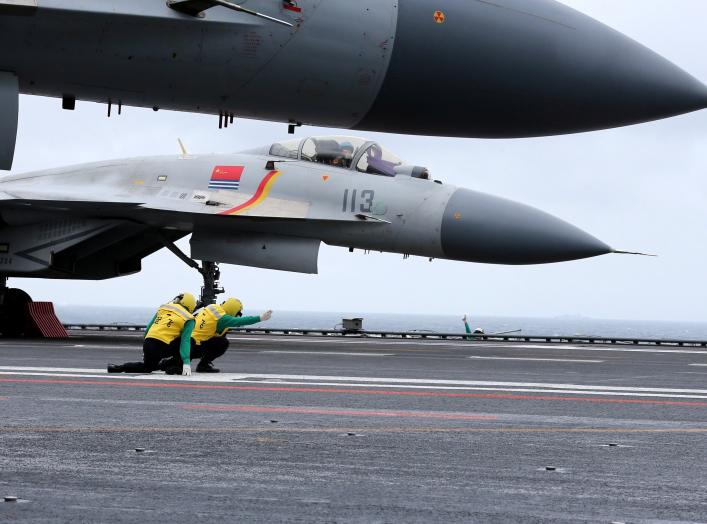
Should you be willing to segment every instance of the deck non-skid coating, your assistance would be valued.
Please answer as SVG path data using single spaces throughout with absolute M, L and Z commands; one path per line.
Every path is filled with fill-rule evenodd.
M 0 493 L 16 495 L 29 503 L 0 503 L 0 520 L 192 522 L 196 518 L 219 522 L 374 522 L 642 522 L 668 513 L 673 521 L 700 522 L 707 511 L 701 488 L 705 470 L 704 439 L 707 434 L 707 385 L 696 367 L 700 355 L 667 351 L 636 353 L 600 347 L 601 358 L 577 348 L 538 345 L 532 348 L 476 343 L 448 345 L 422 341 L 393 345 L 380 341 L 325 340 L 307 337 L 279 342 L 275 337 L 233 337 L 230 351 L 216 363 L 223 373 L 183 376 L 106 374 L 105 363 L 135 360 L 140 356 L 140 337 L 78 337 L 69 344 L 0 342 L 0 394 L 4 419 L 0 427 Z

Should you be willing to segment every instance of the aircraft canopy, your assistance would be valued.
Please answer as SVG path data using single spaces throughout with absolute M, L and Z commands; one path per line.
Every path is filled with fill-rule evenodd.
M 329 136 L 325 137 L 310 137 L 299 140 L 293 140 L 273 144 L 270 149 L 269 155 L 319 163 L 344 169 L 354 170 L 365 173 L 386 176 L 396 176 L 395 167 L 404 163 L 401 159 L 375 142 L 355 137 L 339 136 Z

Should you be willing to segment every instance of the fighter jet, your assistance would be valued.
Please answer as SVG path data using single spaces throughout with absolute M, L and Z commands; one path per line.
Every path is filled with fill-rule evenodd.
M 317 273 L 320 242 L 339 247 L 490 264 L 541 264 L 581 259 L 614 252 L 609 246 L 568 223 L 526 205 L 440 182 L 425 167 L 408 164 L 379 144 L 362 138 L 331 136 L 285 141 L 237 154 L 187 155 L 116 160 L 0 178 L 0 277 L 104 280 L 141 271 L 141 259 L 165 246 L 204 276 L 203 302 L 210 303 L 219 291 L 218 262 L 304 273 Z M 191 257 L 182 252 L 173 242 L 190 234 Z M 14 290 L 4 304 L 29 297 Z
M 219 127 L 228 127 L 238 117 L 287 122 L 292 132 L 300 123 L 340 128 L 426 135 L 491 138 L 524 137 L 570 133 L 634 124 L 707 108 L 707 89 L 702 83 L 638 43 L 596 21 L 553 0 L 253 0 L 239 4 L 229 0 L 0 0 L 0 169 L 11 168 L 15 141 L 19 93 L 62 98 L 63 108 L 74 109 L 77 99 L 107 104 L 107 115 L 121 114 L 124 105 L 219 115 Z

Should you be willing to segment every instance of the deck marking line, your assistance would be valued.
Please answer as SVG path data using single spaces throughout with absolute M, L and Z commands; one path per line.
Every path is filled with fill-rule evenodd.
M 142 374 L 136 375 L 108 374 L 104 369 L 58 368 L 17 367 L 0 366 L 0 370 L 18 371 L 39 371 L 48 370 L 56 372 L 82 372 L 99 373 L 98 377 L 117 379 L 167 381 L 178 381 L 187 383 L 202 382 L 231 383 L 235 380 L 246 380 L 257 379 L 270 380 L 329 381 L 341 386 L 346 386 L 345 382 L 356 382 L 376 387 L 390 385 L 463 386 L 482 386 L 520 388 L 539 388 L 565 390 L 569 389 L 587 391 L 666 393 L 685 394 L 698 394 L 707 395 L 707 389 L 648 388 L 644 387 L 620 386 L 606 386 L 578 384 L 523 382 L 457 380 L 346 376 L 265 374 L 241 372 L 243 373 L 221 373 L 216 376 L 209 374 L 195 374 L 190 377 L 174 376 L 162 374 Z
M 649 397 L 691 399 L 707 399 L 707 395 L 676 394 L 662 393 L 639 393 L 607 390 L 603 391 L 580 389 L 558 389 L 494 387 L 452 386 L 364 383 L 318 382 L 306 382 L 278 380 L 251 380 L 233 379 L 226 381 L 192 380 L 188 379 L 178 380 L 174 376 L 156 375 L 124 376 L 106 375 L 63 374 L 41 373 L 7 372 L 0 372 L 0 375 L 38 376 L 47 377 L 76 378 L 86 379 L 91 378 L 105 379 L 109 378 L 124 381 L 129 385 L 128 381 L 159 380 L 156 384 L 167 382 L 177 385 L 182 384 L 196 384 L 207 382 L 218 384 L 225 382 L 229 384 L 255 384 L 262 385 L 266 384 L 282 386 L 286 385 L 309 386 L 327 386 L 353 388 L 369 388 L 373 386 L 377 388 L 458 391 L 484 391 L 522 393 L 551 393 L 558 394 L 619 396 L 632 397 Z M 296 391 L 298 388 L 289 388 Z M 139 383 L 134 386 L 139 387 Z
M 510 343 L 506 344 L 495 343 L 461 342 L 426 341 L 419 339 L 405 341 L 401 340 L 397 341 L 372 337 L 359 340 L 343 340 L 334 338 L 320 339 L 304 338 L 300 339 L 271 337 L 267 338 L 249 337 L 244 337 L 236 335 L 233 340 L 254 341 L 263 341 L 298 344 L 316 343 L 325 344 L 364 344 L 387 345 L 409 345 L 459 347 L 492 349 L 497 348 L 510 349 L 538 349 L 584 351 L 634 352 L 651 353 L 707 354 L 706 350 L 678 349 L 660 349 L 648 347 L 641 348 L 618 346 L 562 345 L 550 343 L 546 345 Z
M 570 359 L 541 358 L 521 357 L 508 357 L 486 356 L 469 356 L 468 359 L 487 360 L 498 360 L 521 361 L 555 362 L 566 363 L 604 363 L 604 360 L 592 360 Z
M 559 389 L 525 388 L 454 386 L 430 386 L 395 384 L 340 383 L 332 382 L 304 382 L 277 380 L 268 381 L 264 380 L 233 380 L 232 383 L 245 384 L 297 385 L 302 386 L 326 386 L 360 388 L 368 388 L 372 387 L 383 388 L 434 390 L 479 391 L 491 391 L 537 393 L 572 394 L 581 395 L 594 395 L 644 397 L 678 398 L 699 399 L 707 399 L 707 395 L 690 395 L 659 393 L 638 393 L 622 391 L 601 391 L 578 389 Z
M 532 395 L 435 392 L 405 391 L 388 391 L 380 390 L 308 388 L 266 387 L 186 383 L 159 383 L 98 380 L 91 381 L 87 380 L 26 379 L 16 379 L 2 378 L 0 383 L 21 383 L 114 386 L 156 388 L 223 390 L 261 391 L 297 393 L 326 393 L 358 395 L 375 395 L 462 398 L 475 398 L 517 400 L 551 401 L 628 404 L 663 405 L 698 407 L 707 407 L 707 402 L 670 401 L 638 399 L 620 399 L 568 397 Z M 558 391 L 557 394 L 567 392 Z
M 284 413 L 330 415 L 383 417 L 400 418 L 424 418 L 458 420 L 467 420 L 486 421 L 497 420 L 497 416 L 483 415 L 473 415 L 453 413 L 414 411 L 382 410 L 366 410 L 319 408 L 274 407 L 239 405 L 214 405 L 188 404 L 181 407 L 190 410 L 200 410 L 220 412 L 243 412 L 266 413 Z
M 487 427 L 457 427 L 441 428 L 437 426 L 429 427 L 389 427 L 385 428 L 325 427 L 297 427 L 273 426 L 251 427 L 207 427 L 203 428 L 189 427 L 76 427 L 16 426 L 14 427 L 0 427 L 0 433 L 175 433 L 179 434 L 190 433 L 234 433 L 334 433 L 351 432 L 375 434 L 400 433 L 499 433 L 522 434 L 554 433 L 569 434 L 707 434 L 707 428 L 560 428 L 520 427 L 516 428 L 504 427 L 499 428 Z
M 159 375 L 119 376 L 72 374 L 32 373 L 17 372 L 0 372 L 1 375 L 40 376 L 46 377 L 77 378 L 87 379 L 92 378 L 105 379 L 109 378 L 126 381 L 160 380 L 160 382 L 185 383 L 203 383 L 203 382 L 236 384 L 259 384 L 313 386 L 328 386 L 352 388 L 369 388 L 373 386 L 377 388 L 460 391 L 481 391 L 539 393 L 556 393 L 582 395 L 595 395 L 640 397 L 680 398 L 693 399 L 707 399 L 707 395 L 690 395 L 662 393 L 637 393 L 622 391 L 601 391 L 581 389 L 557 389 L 493 387 L 452 386 L 364 383 L 318 382 L 306 382 L 278 380 L 251 380 L 233 379 L 226 381 L 191 380 L 187 379 L 179 380 L 171 376 Z
M 290 354 L 297 355 L 301 354 L 314 355 L 325 355 L 344 356 L 385 357 L 392 356 L 395 354 L 387 353 L 362 353 L 346 352 L 312 351 L 303 351 L 295 350 L 291 351 L 273 350 L 264 350 L 256 352 L 259 354 Z

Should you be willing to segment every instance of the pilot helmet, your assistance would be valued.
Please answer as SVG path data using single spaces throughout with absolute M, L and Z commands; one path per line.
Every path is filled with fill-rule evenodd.
M 347 141 L 341 143 L 341 150 L 343 154 L 344 158 L 349 159 L 349 160 L 353 158 L 354 151 L 355 149 L 352 143 Z

